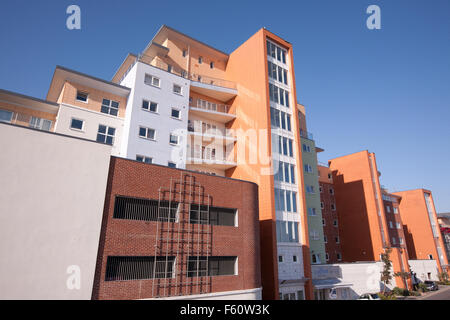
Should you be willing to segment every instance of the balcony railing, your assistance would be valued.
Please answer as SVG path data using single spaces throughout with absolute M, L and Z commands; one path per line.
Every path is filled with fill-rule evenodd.
M 226 88 L 235 89 L 237 88 L 236 83 L 227 80 L 215 78 L 207 76 L 192 73 L 188 73 L 185 69 L 175 66 L 169 64 L 164 61 L 158 57 L 150 57 L 146 55 L 139 56 L 139 61 L 144 63 L 155 67 L 190 80 L 210 85 L 220 86 Z
M 5 118 L 0 118 L 0 122 L 4 122 L 23 126 L 27 126 L 31 128 L 39 129 L 45 131 L 53 131 L 53 121 L 46 119 L 30 116 L 32 115 L 22 113 L 14 112 L 7 110 L 3 110 L 0 106 L 0 110 L 2 110 Z
M 306 131 L 300 130 L 300 136 L 307 139 L 312 140 L 314 140 L 313 135 L 313 134 Z
M 231 81 L 211 77 L 197 74 L 189 74 L 189 78 L 190 80 L 210 85 L 213 85 L 231 89 L 235 89 L 237 88 L 235 83 Z
M 202 162 L 208 162 L 231 163 L 235 163 L 236 161 L 234 158 L 234 151 L 217 152 L 214 150 L 209 148 L 205 148 L 201 150 L 198 148 L 192 148 L 188 147 L 187 153 L 187 157 L 190 162 L 197 162 L 201 163 Z
M 207 123 L 203 122 L 201 124 L 197 124 L 191 120 L 188 120 L 188 132 L 199 133 L 197 134 L 208 136 L 217 136 L 223 138 L 234 138 L 226 128 L 218 128 Z
M 190 107 L 192 107 L 202 109 L 207 111 L 211 111 L 223 113 L 228 114 L 230 113 L 231 108 L 229 105 L 219 104 L 204 100 L 200 99 L 193 99 L 190 103 Z

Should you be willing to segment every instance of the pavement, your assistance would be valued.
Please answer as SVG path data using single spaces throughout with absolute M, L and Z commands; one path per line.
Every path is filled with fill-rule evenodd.
M 409 296 L 404 299 L 405 300 L 450 300 L 450 286 L 448 285 L 439 285 L 439 290 L 435 291 L 428 292 L 422 293 L 422 295 L 417 297 L 413 296 Z

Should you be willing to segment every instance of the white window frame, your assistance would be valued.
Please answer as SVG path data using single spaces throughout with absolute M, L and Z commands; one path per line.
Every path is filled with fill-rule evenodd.
M 10 117 L 9 121 L 5 120 L 1 120 L 0 118 L 0 122 L 12 123 L 13 115 L 14 117 L 14 112 L 13 112 L 9 110 L 0 109 L 1 112 L 10 113 Z
M 102 113 L 117 117 L 119 116 L 119 112 L 120 102 L 113 100 L 105 98 L 102 98 L 101 113 Z M 117 111 L 117 113 L 116 115 L 112 114 L 111 115 L 111 110 L 113 110 Z M 103 107 L 107 108 L 108 110 L 108 112 L 104 112 L 102 111 Z M 117 103 L 117 108 L 113 107 L 113 102 L 116 103 Z M 105 104 L 104 103 L 105 100 L 109 101 L 109 105 Z
M 136 157 L 136 161 L 144 163 L 151 164 L 153 163 L 153 159 L 154 158 L 145 156 L 141 155 L 138 155 L 137 153 Z M 147 162 L 146 159 L 150 159 L 150 162 Z M 137 158 L 140 157 L 142 158 L 142 161 Z
M 138 135 L 140 138 L 152 141 L 156 141 L 156 130 L 152 128 L 141 126 L 139 126 Z M 146 131 L 145 137 L 140 134 L 141 129 L 145 129 Z M 153 138 L 148 137 L 148 134 L 150 130 L 153 130 Z
M 85 126 L 85 121 L 82 119 L 77 118 L 73 117 L 72 117 L 70 121 L 70 126 L 69 126 L 71 130 L 82 132 L 84 132 Z M 75 128 L 72 127 L 73 121 L 74 120 L 80 121 L 82 122 L 82 126 L 81 129 Z
M 174 145 L 179 145 L 180 140 L 180 136 L 171 133 L 169 136 L 169 144 Z M 176 143 L 174 142 L 172 142 L 172 138 L 176 138 Z
M 89 93 L 81 90 L 77 90 L 75 100 L 83 103 L 88 103 L 89 101 Z M 78 99 L 78 95 L 80 94 L 82 94 L 86 95 L 86 101 Z
M 174 94 L 176 94 L 182 96 L 183 94 L 183 87 L 181 85 L 174 83 L 173 86 L 172 90 Z M 175 87 L 179 87 L 180 88 L 180 92 L 176 92 L 175 89 Z
M 177 108 L 171 108 L 171 118 L 178 120 L 181 120 L 181 110 Z M 177 117 L 173 116 L 173 111 L 175 111 L 173 110 L 178 111 L 179 117 Z
M 29 123 L 29 127 L 45 131 L 49 131 L 51 130 L 52 124 L 53 122 L 50 120 L 42 118 L 31 116 Z M 50 124 L 49 125 L 48 130 L 47 129 L 43 129 L 44 123 Z M 36 123 L 33 123 L 34 122 Z
M 109 125 L 99 124 L 97 132 L 96 141 L 104 144 L 113 146 L 115 141 L 115 134 L 117 130 L 115 127 L 107 126 Z M 98 134 L 104 135 L 105 137 L 105 141 L 103 142 L 97 140 Z M 102 126 L 106 127 L 105 133 L 101 133 L 99 132 L 100 126 Z M 106 141 L 108 137 L 112 137 L 112 144 L 107 144 Z M 108 132 L 110 128 L 113 129 L 114 129 L 114 135 L 109 134 Z
M 144 99 L 142 100 L 141 109 L 148 112 L 154 113 L 158 114 L 159 104 L 153 101 Z M 151 108 L 151 104 L 155 104 L 156 105 L 156 109 L 157 110 L 153 111 L 150 109 Z M 143 105 L 144 105 L 145 102 L 149 103 L 148 104 L 149 109 L 145 109 Z
M 161 79 L 157 77 L 147 73 L 144 76 L 144 83 L 151 86 L 159 88 L 161 87 Z M 150 77 L 150 83 L 146 81 L 147 77 Z M 157 80 L 158 84 L 155 84 L 155 80 Z

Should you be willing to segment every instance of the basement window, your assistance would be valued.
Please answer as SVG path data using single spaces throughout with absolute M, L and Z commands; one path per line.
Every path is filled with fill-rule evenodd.
M 202 256 L 192 256 L 188 258 L 188 277 L 220 276 L 232 275 L 236 275 L 238 273 L 236 271 L 237 257 L 217 256 L 208 257 Z
M 109 256 L 107 259 L 105 281 L 113 281 L 134 280 L 172 278 L 174 269 L 175 257 L 171 256 L 167 257 L 161 256 L 156 257 L 156 266 L 155 263 L 155 257 L 143 256 L 129 256 L 125 257 L 117 256 Z
M 161 201 L 150 199 L 134 198 L 130 197 L 116 196 L 115 200 L 113 218 L 116 219 L 130 220 L 147 221 L 153 221 L 176 222 L 179 205 L 174 201 L 168 202 L 170 201 Z

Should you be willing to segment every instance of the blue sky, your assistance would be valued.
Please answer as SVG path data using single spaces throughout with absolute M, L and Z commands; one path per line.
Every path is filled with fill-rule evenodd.
M 255 1 L 144 1 L 140 0 L 116 1 L 34 1 L 2 1 L 0 16 L 0 36 L 2 43 L 0 66 L 0 88 L 38 97 L 45 98 L 55 65 L 61 65 L 102 78 L 110 79 L 128 52 L 140 52 L 163 23 L 226 52 L 231 52 L 260 28 L 265 27 L 293 44 L 298 98 L 307 108 L 308 130 L 313 133 L 317 144 L 326 150 L 318 156 L 320 161 L 366 149 L 376 153 L 382 184 L 393 191 L 424 187 L 432 190 L 438 211 L 450 211 L 449 171 L 443 164 L 450 155 L 450 0 L 411 0 L 367 1 L 363 0 Z M 66 8 L 71 4 L 80 5 L 82 13 L 82 29 L 76 32 L 66 29 Z M 366 26 L 366 7 L 375 3 L 381 7 L 382 30 L 368 30 Z

